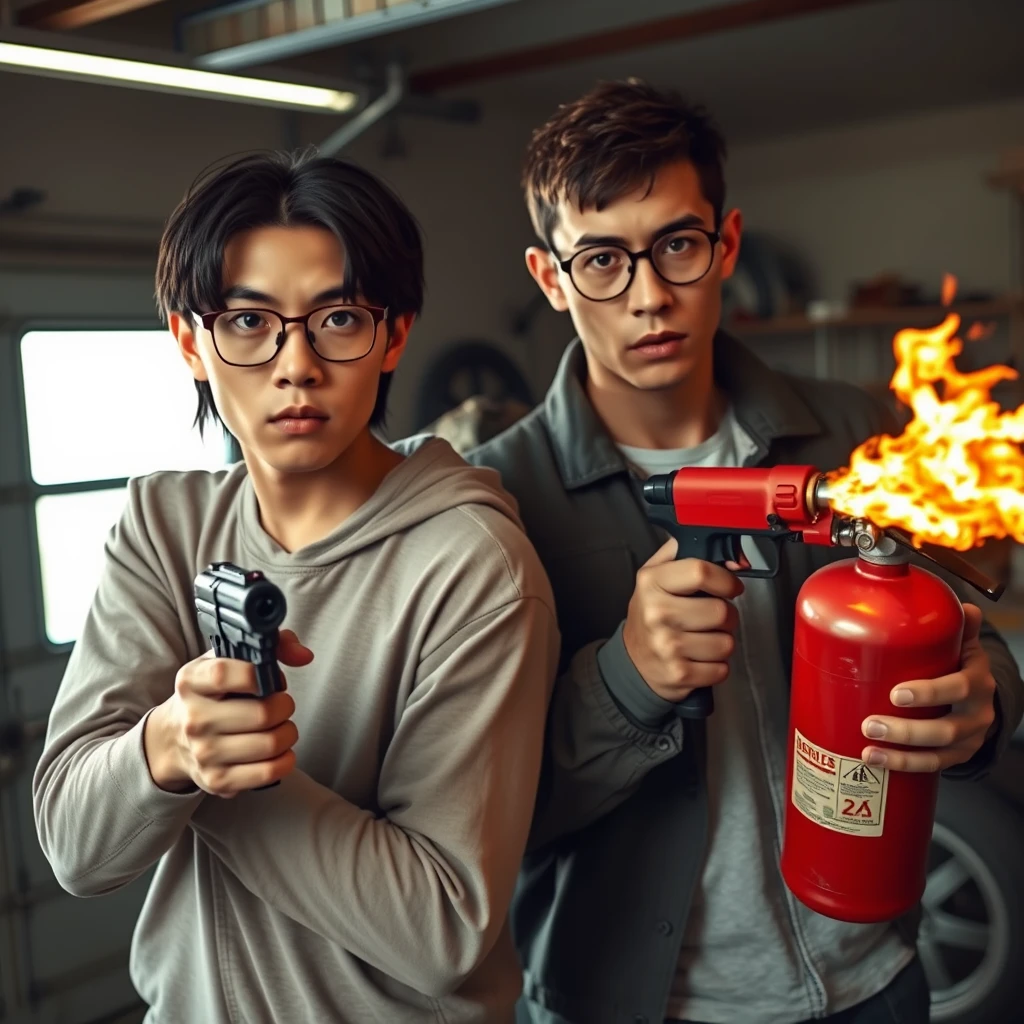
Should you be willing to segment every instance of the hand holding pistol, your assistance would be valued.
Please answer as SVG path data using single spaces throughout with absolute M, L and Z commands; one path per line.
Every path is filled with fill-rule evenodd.
M 295 707 L 277 663 L 279 657 L 288 665 L 306 665 L 313 657 L 290 633 L 277 631 L 287 609 L 281 591 L 257 572 L 248 572 L 228 563 L 214 563 L 194 581 L 198 622 L 212 649 L 182 667 L 176 675 L 174 694 L 147 717 L 143 741 L 151 776 L 160 788 L 180 792 L 195 786 L 212 795 L 231 797 L 246 790 L 265 788 L 277 782 L 294 768 L 297 729 L 291 720 Z

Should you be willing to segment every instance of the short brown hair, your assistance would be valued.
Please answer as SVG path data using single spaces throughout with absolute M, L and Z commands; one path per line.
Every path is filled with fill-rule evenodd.
M 705 108 L 687 103 L 679 94 L 659 90 L 638 78 L 603 82 L 574 102 L 561 105 L 547 123 L 534 132 L 526 156 L 522 182 L 533 227 L 541 241 L 551 249 L 559 202 L 570 201 L 581 210 L 589 207 L 601 210 L 611 202 L 646 183 L 649 190 L 659 169 L 678 160 L 690 160 L 698 172 L 703 195 L 714 207 L 716 227 L 721 220 L 725 197 L 723 166 L 726 155 L 725 141 Z

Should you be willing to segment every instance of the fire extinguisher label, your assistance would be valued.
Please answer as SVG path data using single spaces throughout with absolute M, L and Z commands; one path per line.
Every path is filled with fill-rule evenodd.
M 792 802 L 796 809 L 820 826 L 842 833 L 870 837 L 882 835 L 883 831 L 888 778 L 888 770 L 869 765 L 857 758 L 848 758 L 814 744 L 795 730 Z

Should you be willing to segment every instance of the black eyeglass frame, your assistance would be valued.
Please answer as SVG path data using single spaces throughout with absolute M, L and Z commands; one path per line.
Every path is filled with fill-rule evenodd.
M 619 298 L 628 291 L 634 278 L 638 261 L 647 258 L 658 277 L 667 283 L 676 286 L 694 284 L 708 274 L 714 262 L 715 248 L 721 239 L 720 229 L 712 231 L 696 226 L 677 229 L 660 236 L 645 250 L 633 252 L 619 245 L 593 245 L 580 250 L 565 260 L 560 260 L 552 248 L 552 252 L 560 269 L 569 276 L 575 290 L 584 298 L 594 302 L 604 302 Z M 698 276 L 686 281 L 672 281 L 661 272 L 652 256 L 655 247 L 665 238 L 686 231 L 692 231 L 705 235 L 711 246 L 711 256 L 707 268 Z M 580 288 L 572 273 L 572 264 L 581 256 L 595 250 L 617 249 L 629 258 L 629 270 L 626 282 L 622 289 L 613 295 L 598 299 L 588 295 Z
M 343 364 L 358 361 L 365 358 L 374 350 L 379 325 L 387 319 L 390 308 L 355 303 L 335 303 L 315 308 L 303 316 L 287 317 L 276 310 L 263 307 L 247 306 L 234 309 L 225 309 L 202 313 L 193 311 L 193 315 L 211 335 L 217 355 L 225 364 L 238 367 L 264 366 L 276 359 L 285 342 L 288 325 L 294 323 L 302 324 L 307 342 L 319 358 L 327 362 Z M 237 363 L 225 358 L 219 349 L 214 328 L 215 320 L 227 313 L 246 313 L 248 312 L 273 314 L 282 322 L 282 329 L 276 341 L 274 354 L 267 359 L 257 363 Z M 309 320 L 317 313 L 330 309 L 344 309 L 357 307 L 370 313 L 373 323 L 373 337 L 370 345 L 366 352 L 359 356 L 346 359 L 332 359 L 323 355 L 316 347 L 313 332 L 308 328 Z

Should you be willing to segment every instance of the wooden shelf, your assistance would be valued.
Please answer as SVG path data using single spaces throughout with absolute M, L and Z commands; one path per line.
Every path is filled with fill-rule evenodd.
M 820 329 L 835 329 L 865 327 L 888 327 L 898 329 L 905 327 L 919 327 L 939 324 L 951 309 L 960 314 L 965 321 L 980 320 L 1024 312 L 1024 301 L 1018 297 L 1008 296 L 986 302 L 954 303 L 952 307 L 937 305 L 908 306 L 885 308 L 854 308 L 842 317 L 813 320 L 802 314 L 778 317 L 767 320 L 735 320 L 724 326 L 729 332 L 741 337 L 812 333 Z

